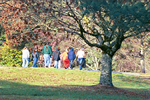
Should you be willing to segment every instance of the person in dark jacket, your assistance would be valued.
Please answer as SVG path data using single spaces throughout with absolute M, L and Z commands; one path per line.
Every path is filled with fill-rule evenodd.
M 38 50 L 37 52 L 34 48 L 33 51 L 31 55 L 31 61 L 33 61 L 33 63 L 32 67 L 37 67 L 37 61 L 39 57 Z
M 86 60 L 85 59 L 87 58 L 83 58 L 82 62 L 80 64 L 77 58 L 77 66 L 80 65 L 83 67 L 81 68 L 85 68 L 86 66 Z
M 55 62 L 54 67 L 58 69 L 59 59 L 60 61 L 60 56 L 61 52 L 60 54 L 60 49 L 61 48 L 57 47 L 53 54 L 53 59 Z
M 68 53 L 68 58 L 70 62 L 69 68 L 72 69 L 73 69 L 72 65 L 74 60 L 76 57 L 74 50 L 71 46 L 70 49 L 70 51 Z

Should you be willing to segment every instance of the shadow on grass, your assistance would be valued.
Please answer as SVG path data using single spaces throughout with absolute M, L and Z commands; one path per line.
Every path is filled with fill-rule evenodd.
M 12 98 L 8 100 L 19 100 L 20 98 L 18 99 L 16 99 L 20 96 L 24 96 L 21 99 L 23 100 L 30 99 L 29 97 L 33 97 L 31 98 L 34 99 L 36 98 L 34 97 L 38 97 L 38 99 L 47 100 L 55 99 L 60 100 L 81 100 L 91 100 L 108 99 L 115 100 L 115 99 L 119 100 L 123 98 L 124 98 L 124 100 L 134 99 L 139 100 L 143 99 L 147 99 L 150 97 L 147 95 L 142 94 L 126 91 L 126 90 L 113 87 L 108 87 L 99 85 L 87 86 L 80 86 L 74 85 L 76 86 L 70 85 L 54 86 L 38 86 L 26 84 L 14 82 L 1 80 L 0 83 L 0 99 L 2 100 L 2 99 L 4 100 L 8 98 Z

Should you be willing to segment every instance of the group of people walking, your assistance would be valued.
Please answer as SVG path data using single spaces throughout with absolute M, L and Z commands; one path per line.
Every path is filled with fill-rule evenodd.
M 85 59 L 85 53 L 82 47 L 75 55 L 75 52 L 73 48 L 71 47 L 67 48 L 65 52 L 61 53 L 60 51 L 60 47 L 57 47 L 55 51 L 53 52 L 51 47 L 48 42 L 47 45 L 46 43 L 42 49 L 42 55 L 44 59 L 44 67 L 47 68 L 47 67 L 50 68 L 52 64 L 53 66 L 54 64 L 54 68 L 60 68 L 60 67 L 63 63 L 64 68 L 66 69 L 70 68 L 68 69 L 73 69 L 73 63 L 76 58 L 77 64 L 78 66 L 79 64 L 79 68 L 81 71 L 83 66 L 84 67 L 86 62 Z M 28 49 L 26 48 L 28 47 L 24 47 L 24 49 L 22 51 L 22 59 L 23 61 L 22 66 L 24 67 L 28 67 L 29 63 L 29 59 L 31 61 L 33 61 L 33 63 L 32 67 L 37 67 L 37 64 L 38 60 L 41 60 L 39 56 L 38 50 L 37 49 L 33 49 L 32 54 L 31 52 L 31 56 L 30 58 L 30 53 Z M 25 63 L 26 61 L 26 65 Z

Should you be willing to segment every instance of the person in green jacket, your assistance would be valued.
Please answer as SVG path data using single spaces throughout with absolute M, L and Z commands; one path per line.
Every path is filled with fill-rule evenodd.
M 50 45 L 49 44 L 48 42 L 47 45 L 46 43 L 42 50 L 42 54 L 44 54 L 44 60 L 45 68 L 49 66 L 51 64 L 50 59 L 52 55 L 53 51 L 52 53 L 52 49 Z

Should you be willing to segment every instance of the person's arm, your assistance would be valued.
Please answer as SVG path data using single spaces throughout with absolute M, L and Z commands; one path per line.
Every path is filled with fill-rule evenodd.
M 76 56 L 75 52 L 73 52 L 73 58 L 74 56 L 73 61 L 76 57 Z
M 83 58 L 85 58 L 85 52 L 83 52 Z
M 62 61 L 63 57 L 62 54 L 60 54 L 60 58 Z
M 77 51 L 76 57 L 78 58 L 78 53 Z
M 50 54 L 52 57 L 53 52 L 52 51 L 51 45 L 50 47 Z
M 30 52 L 28 50 L 28 57 L 30 57 Z
M 32 53 L 31 56 L 30 61 L 32 61 L 33 57 Z
M 23 58 L 23 49 L 22 51 L 22 60 Z
M 42 53 L 43 55 L 44 53 L 44 48 L 43 46 Z
M 37 50 L 37 61 L 39 58 L 39 54 Z
M 59 51 L 59 56 L 60 58 L 61 54 Z

